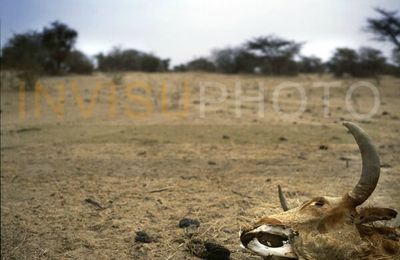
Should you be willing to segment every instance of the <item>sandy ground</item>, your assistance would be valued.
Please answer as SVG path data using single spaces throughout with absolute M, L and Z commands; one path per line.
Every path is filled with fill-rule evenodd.
M 276 188 L 278 184 L 282 185 L 291 208 L 317 195 L 339 196 L 351 189 L 358 179 L 361 167 L 361 159 L 354 140 L 340 123 L 345 120 L 357 122 L 370 134 L 379 148 L 383 167 L 380 181 L 375 192 L 367 203 L 400 210 L 400 79 L 384 77 L 378 87 L 380 94 L 380 108 L 371 119 L 357 119 L 348 111 L 345 101 L 345 93 L 356 79 L 335 80 L 327 76 L 299 76 L 295 78 L 276 78 L 256 76 L 230 76 L 214 74 L 151 74 L 127 73 L 123 84 L 112 89 L 109 77 L 102 75 L 43 78 L 41 82 L 48 95 L 49 105 L 43 93 L 26 92 L 24 95 L 6 85 L 11 81 L 3 81 L 1 95 L 1 259 L 197 259 L 189 249 L 192 239 L 211 240 L 231 250 L 231 259 L 260 259 L 239 249 L 238 234 L 241 226 L 251 223 L 261 216 L 279 212 L 280 208 Z M 283 82 L 299 83 L 305 91 L 307 102 L 305 111 L 298 117 L 282 117 L 274 108 L 273 91 Z M 292 88 L 280 91 L 279 102 L 281 112 L 291 115 L 300 107 L 300 93 Z M 370 89 L 360 88 L 353 93 L 351 104 L 358 113 L 370 112 L 374 102 Z M 235 84 L 241 84 L 244 96 L 256 96 L 260 85 L 262 90 L 264 116 L 259 115 L 259 102 L 244 102 L 240 105 L 241 117 L 236 116 Z M 313 87 L 312 83 L 337 81 L 340 86 L 330 90 L 329 116 L 325 116 L 324 89 Z M 182 217 L 200 220 L 200 228 L 181 229 L 177 226 Z M 135 242 L 136 231 L 144 231 L 151 237 L 152 243 Z M 201 116 L 200 84 L 206 84 L 204 117 Z M 227 87 L 226 99 L 216 104 L 222 93 L 216 85 Z M 162 86 L 166 82 L 170 88 L 166 94 Z M 387 224 L 399 226 L 399 218 Z M 341 157 L 350 158 L 348 167 Z M 185 83 L 191 94 L 185 96 Z M 143 87 L 131 90 L 127 85 Z M 64 92 L 59 92 L 60 86 L 64 86 Z M 187 111 L 177 115 L 173 112 Z

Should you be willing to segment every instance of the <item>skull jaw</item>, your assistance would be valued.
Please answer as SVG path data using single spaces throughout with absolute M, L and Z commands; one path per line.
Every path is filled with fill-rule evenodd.
M 292 248 L 291 243 L 296 232 L 289 228 L 281 226 L 261 225 L 255 229 L 241 235 L 241 239 L 242 243 L 240 244 L 241 248 L 245 249 L 259 255 L 265 257 L 272 256 L 285 257 L 285 258 L 298 259 Z M 280 236 L 282 241 L 280 241 L 280 245 L 277 245 L 276 242 L 263 241 L 262 244 L 259 239 L 263 234 L 275 236 Z M 246 241 L 246 245 L 243 244 L 242 235 L 252 236 L 251 241 Z

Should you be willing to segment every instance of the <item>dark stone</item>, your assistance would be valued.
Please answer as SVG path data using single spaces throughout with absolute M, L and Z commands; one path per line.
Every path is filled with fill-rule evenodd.
M 204 244 L 207 251 L 207 255 L 206 259 L 213 260 L 221 260 L 230 259 L 230 250 L 221 245 L 217 244 L 213 242 L 206 241 Z
M 179 221 L 179 225 L 177 225 L 181 228 L 185 228 L 191 226 L 195 227 L 199 227 L 200 226 L 200 222 L 199 221 L 195 219 L 184 218 Z
M 328 150 L 328 146 L 326 145 L 320 145 L 319 148 L 321 150 Z
M 208 161 L 208 164 L 211 165 L 216 165 L 216 162 L 214 161 Z
M 138 242 L 145 243 L 149 243 L 153 242 L 153 240 L 146 232 L 142 231 L 138 231 L 136 232 L 135 241 Z
M 222 138 L 225 139 L 229 139 L 231 138 L 227 135 L 223 135 Z
M 280 136 L 279 141 L 286 141 L 289 140 L 285 137 L 281 137 Z

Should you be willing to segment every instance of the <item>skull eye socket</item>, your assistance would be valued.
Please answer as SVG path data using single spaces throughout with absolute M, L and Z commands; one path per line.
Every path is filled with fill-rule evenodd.
M 316 201 L 314 204 L 314 206 L 319 207 L 323 207 L 325 204 L 326 203 L 322 200 L 318 200 L 320 201 Z

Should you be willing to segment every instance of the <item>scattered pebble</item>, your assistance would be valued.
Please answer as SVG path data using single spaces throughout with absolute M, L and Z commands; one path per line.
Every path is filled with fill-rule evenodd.
M 138 242 L 145 243 L 149 243 L 153 242 L 153 240 L 146 232 L 142 231 L 138 231 L 136 232 L 135 241 Z
M 328 146 L 326 145 L 320 145 L 319 148 L 321 150 L 328 150 Z
M 281 137 L 280 136 L 279 141 L 286 141 L 289 140 L 285 137 Z
M 187 245 L 187 249 L 194 255 L 201 258 L 211 260 L 226 260 L 230 259 L 230 250 L 221 245 L 218 244 L 210 241 L 203 242 L 202 240 L 198 239 L 192 239 Z
M 179 225 L 177 225 L 181 228 L 185 228 L 191 226 L 195 227 L 199 227 L 200 226 L 200 222 L 196 219 L 184 218 L 179 221 Z
M 389 115 L 390 113 L 386 111 L 384 111 L 383 110 L 382 115 Z
M 223 135 L 222 138 L 228 140 L 226 139 L 230 139 L 231 138 L 227 135 Z
M 214 161 L 208 161 L 208 165 L 216 165 L 216 162 Z

